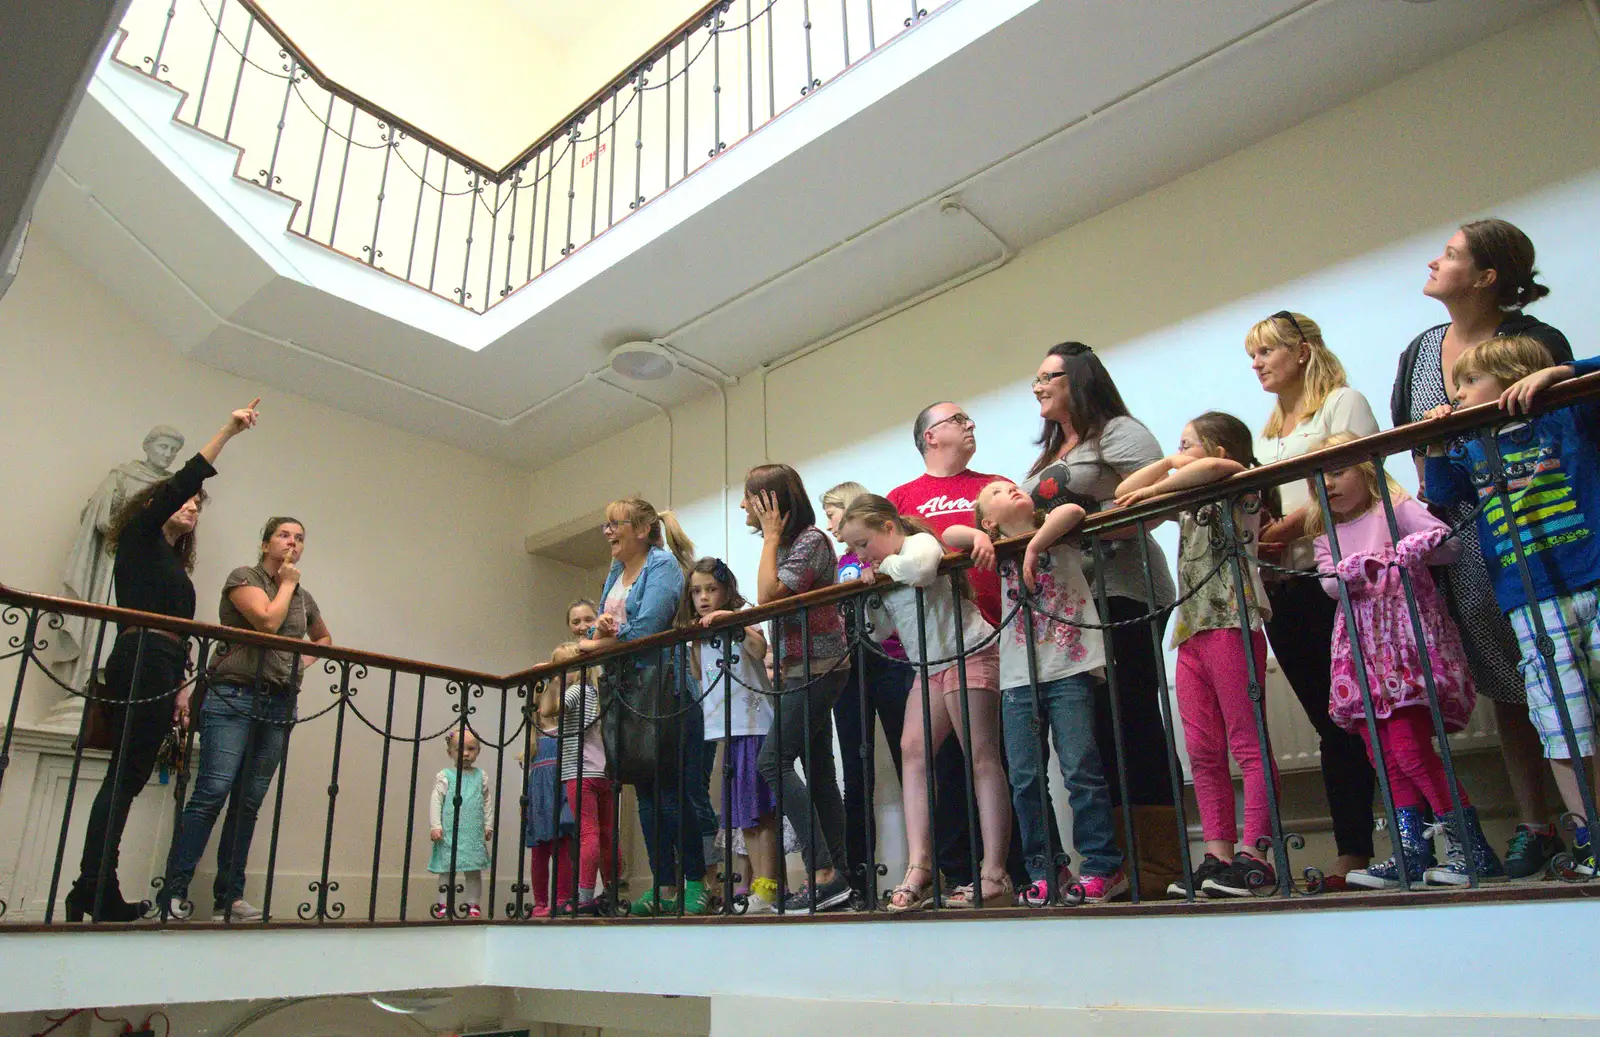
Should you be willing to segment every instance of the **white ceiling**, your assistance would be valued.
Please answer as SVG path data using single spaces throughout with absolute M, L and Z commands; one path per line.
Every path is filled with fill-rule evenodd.
M 674 189 L 645 208 L 678 207 L 656 233 L 636 233 L 624 252 L 608 234 L 520 294 L 545 293 L 525 316 L 477 352 L 305 283 L 236 233 L 106 108 L 86 102 L 41 200 L 37 224 L 195 359 L 522 467 L 535 468 L 657 412 L 653 407 L 585 375 L 623 340 L 656 337 L 721 370 L 741 375 L 995 259 L 1002 249 L 982 224 L 1017 250 L 1556 4 L 1560 0 L 1206 0 L 1040 0 L 814 139 L 785 151 L 698 209 L 695 192 Z M 709 390 L 703 380 L 682 372 L 639 391 L 668 406 Z M 448 306 L 451 320 L 506 321 L 514 298 L 482 317 Z M 939 199 L 954 192 L 977 220 L 940 212 Z M 736 168 L 723 157 L 695 176 L 709 179 Z M 848 75 L 807 101 L 854 86 Z M 785 133 L 783 119 L 757 134 Z M 914 44 L 926 25 L 895 46 Z

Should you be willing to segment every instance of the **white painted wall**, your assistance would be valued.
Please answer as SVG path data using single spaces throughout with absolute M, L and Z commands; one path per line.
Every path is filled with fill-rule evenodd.
M 221 585 L 230 568 L 255 562 L 260 525 L 270 514 L 291 513 L 307 524 L 304 584 L 316 597 L 337 642 L 392 655 L 504 674 L 542 660 L 562 631 L 560 605 L 583 586 L 575 570 L 524 552 L 525 476 L 516 470 L 279 392 L 266 392 L 259 428 L 233 441 L 222 456 L 200 528 L 197 619 L 215 623 Z M 153 423 L 172 424 L 187 434 L 186 459 L 257 387 L 188 360 L 142 325 L 127 308 L 65 259 L 50 240 L 34 235 L 18 281 L 0 304 L 0 370 L 5 371 L 0 438 L 8 446 L 0 465 L 0 583 L 56 594 L 83 503 L 112 465 L 141 456 L 140 441 Z M 334 732 L 332 716 L 297 728 L 292 746 L 280 859 L 280 910 L 293 910 L 320 864 Z M 333 854 L 352 910 L 366 909 L 364 889 L 349 880 L 370 870 L 380 740 L 351 716 L 345 733 Z M 397 894 L 409 753 L 397 747 L 386 821 L 384 873 Z M 31 675 L 24 688 L 19 721 L 33 722 L 61 697 L 51 684 Z M 360 686 L 356 704 L 381 726 L 388 677 L 374 670 Z M 423 709 L 429 734 L 449 721 L 453 699 L 434 681 Z M 327 705 L 335 678 L 314 670 L 306 679 L 302 715 Z M 422 822 L 432 775 L 448 762 L 438 740 L 421 751 Z M 409 733 L 415 713 L 416 679 L 402 680 L 396 727 Z M 515 795 L 507 795 L 500 828 L 514 842 L 517 831 Z M 264 869 L 267 847 L 265 818 L 252 852 L 254 874 Z M 419 832 L 412 871 L 426 863 L 426 830 Z M 15 662 L 0 665 L 8 705 Z M 477 701 L 483 716 L 498 715 L 497 696 Z M 516 858 L 506 846 L 501 879 Z

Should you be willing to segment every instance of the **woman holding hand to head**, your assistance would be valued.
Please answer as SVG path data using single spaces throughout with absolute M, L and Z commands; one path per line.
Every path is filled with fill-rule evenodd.
M 1332 636 L 1338 603 L 1324 593 L 1314 578 L 1285 576 L 1265 569 L 1261 572 L 1271 608 L 1266 635 L 1280 666 L 1319 737 L 1323 783 L 1332 819 L 1338 857 L 1327 873 L 1331 889 L 1342 889 L 1347 872 L 1366 867 L 1373 853 L 1373 796 L 1377 780 L 1360 737 L 1337 726 L 1330 717 Z M 1378 423 L 1366 398 L 1348 385 L 1343 366 L 1325 344 L 1318 324 L 1303 314 L 1280 311 L 1254 325 L 1246 335 L 1245 348 L 1263 390 L 1277 397 L 1271 416 L 1254 442 L 1255 456 L 1262 465 L 1299 456 L 1320 448 L 1328 437 L 1343 432 L 1359 438 L 1378 432 Z M 1269 545 L 1283 545 L 1276 561 L 1288 568 L 1310 569 L 1315 566 L 1314 539 L 1306 534 L 1305 517 L 1317 507 L 1305 481 L 1295 480 L 1280 487 L 1284 517 L 1262 533 L 1263 555 L 1270 558 Z

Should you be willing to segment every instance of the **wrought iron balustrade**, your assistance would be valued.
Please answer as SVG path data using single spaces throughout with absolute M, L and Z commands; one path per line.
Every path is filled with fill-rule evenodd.
M 176 120 L 241 148 L 238 176 L 299 202 L 289 221 L 289 231 L 480 313 L 512 294 L 869 54 L 929 16 L 928 7 L 885 0 L 714 0 L 500 169 L 445 144 L 449 126 L 430 133 L 334 81 L 252 0 L 133 0 L 115 56 L 121 63 L 184 91 Z M 473 69 L 447 70 L 447 75 L 470 78 Z
M 671 630 L 580 657 L 502 676 L 0 588 L 0 678 L 13 688 L 0 738 L 0 795 L 24 795 L 6 775 L 16 749 L 23 700 L 59 684 L 49 667 L 53 636 L 67 616 L 88 618 L 98 652 L 121 634 L 142 653 L 172 634 L 184 639 L 188 662 L 184 686 L 206 691 L 221 683 L 213 664 L 222 650 L 242 646 L 292 653 L 289 681 L 265 681 L 261 661 L 231 709 L 245 711 L 259 731 L 274 723 L 285 729 L 283 761 L 277 773 L 264 854 L 248 876 L 267 923 L 470 921 L 456 855 L 465 843 L 456 812 L 447 866 L 433 878 L 420 859 L 431 833 L 420 821 L 445 736 L 472 733 L 484 750 L 479 766 L 500 807 L 490 818 L 483 920 L 530 921 L 535 901 L 551 904 L 550 889 L 533 889 L 526 846 L 537 694 L 548 683 L 600 688 L 599 721 L 610 732 L 625 725 L 649 737 L 661 759 L 684 760 L 686 725 L 673 723 L 707 694 L 680 662 L 688 645 L 707 640 L 720 647 L 722 663 L 710 682 L 735 680 L 730 660 L 737 628 L 797 616 L 804 650 L 810 658 L 811 616 L 841 608 L 847 617 L 849 654 L 835 666 L 861 668 L 884 653 L 872 637 L 878 601 L 889 585 L 851 581 L 744 611 L 707 629 Z M 1076 531 L 1087 557 L 1098 557 L 1112 541 L 1182 513 L 1215 504 L 1212 534 L 1223 555 L 1210 576 L 1243 602 L 1257 550 L 1233 516 L 1254 509 L 1261 491 L 1296 480 L 1311 481 L 1319 510 L 1330 519 L 1326 475 L 1453 437 L 1473 434 L 1489 444 L 1506 417 L 1488 406 L 1401 428 L 1242 473 L 1226 481 L 1092 516 Z M 93 753 L 74 748 L 62 816 L 34 834 L 37 854 L 52 862 L 46 889 L 35 889 L 28 910 L 6 907 L 14 892 L 0 887 L 0 922 L 22 928 L 58 925 L 75 846 L 80 770 Z M 1274 881 L 1255 891 L 1278 907 L 1325 902 L 1322 873 L 1294 859 L 1305 842 L 1286 827 L 1271 796 L 1271 835 L 1258 848 L 1273 864 Z M 1189 903 L 1195 900 L 1175 719 L 1161 662 L 1158 703 L 1176 822 L 1170 837 L 1179 849 Z M 876 845 L 871 737 L 864 748 L 866 860 L 848 862 L 863 892 L 853 906 L 873 915 L 883 910 Z M 691 830 L 682 795 L 693 775 L 673 775 L 670 762 L 632 783 L 678 798 L 676 830 L 665 832 L 681 850 L 704 833 Z M 180 836 L 196 729 L 190 725 L 173 736 L 174 844 Z M 1600 374 L 1562 384 L 1539 398 L 1538 412 L 1600 401 Z M 194 905 L 163 890 L 158 875 L 144 908 L 145 924 L 183 925 Z M 739 915 L 745 902 L 736 891 L 731 818 L 723 814 L 720 914 Z M 1131 802 L 1116 688 L 1117 653 L 1106 651 L 1120 801 Z M 578 882 L 552 913 L 622 915 L 629 906 L 616 881 L 592 907 L 577 901 Z M 1112 627 L 1148 628 L 1160 660 L 1162 628 L 1174 605 L 1120 621 L 1081 625 L 1110 644 Z M 1021 592 L 1005 603 L 1000 633 L 1053 618 L 1034 596 Z M 568 738 L 593 720 L 561 695 L 551 736 L 560 760 Z M 963 644 L 957 631 L 955 661 L 964 723 L 969 724 L 967 663 L 1000 635 Z M 1454 783 L 1455 766 L 1425 652 L 1424 681 L 1446 771 Z M 167 709 L 180 688 L 142 687 L 136 676 L 127 696 L 136 708 Z M 1487 451 L 1493 474 L 1484 503 L 1510 512 L 1507 472 L 1496 450 Z M 1263 759 L 1272 759 L 1263 706 L 1263 674 L 1251 670 L 1249 690 Z M 1569 856 L 1557 863 L 1571 886 L 1520 887 L 1517 895 L 1552 896 L 1594 877 Z M 1394 832 L 1397 809 L 1379 739 L 1373 738 L 1381 808 Z M 973 875 L 981 874 L 973 770 L 967 766 L 964 792 L 974 833 L 967 848 Z M 1046 910 L 1081 911 L 1082 887 L 1057 888 L 1052 866 Z M 1135 902 L 1139 901 L 1140 838 L 1125 814 L 1123 835 Z M 1035 673 L 1030 678 L 1035 726 L 1034 774 L 1048 762 Z M 581 867 L 577 840 L 551 863 L 554 889 Z M 778 680 L 772 698 L 801 694 L 826 672 Z M 620 839 L 614 826 L 609 846 L 602 847 L 601 877 L 619 875 Z M 115 712 L 110 734 L 125 753 L 134 709 Z M 1369 723 L 1373 691 L 1359 648 L 1353 658 Z M 1423 635 L 1414 589 L 1402 568 L 1405 602 L 1419 643 Z M 294 694 L 299 716 L 275 721 L 273 697 Z M 1585 762 L 1577 763 L 1587 817 L 1597 816 Z M 938 579 L 953 581 L 971 559 L 951 554 Z M 578 822 L 602 804 L 585 803 L 581 785 L 569 808 Z M 1021 537 L 996 545 L 1001 559 L 1015 559 L 1027 542 Z M 1353 624 L 1351 588 L 1338 582 L 1339 608 Z M 316 755 L 302 749 L 312 724 L 325 733 Z M 1392 534 L 1397 533 L 1393 500 L 1385 490 L 1380 503 Z M 680 887 L 693 876 L 655 874 L 656 887 Z M 98 862 L 102 882 L 117 865 L 113 847 Z M 1459 809 L 1438 823 L 1459 833 L 1467 821 Z M 1574 738 L 1574 721 L 1557 697 L 1564 734 Z M 1095 596 L 1105 605 L 1104 567 L 1096 567 Z M 607 793 L 613 813 L 624 805 L 619 783 Z M 951 659 L 909 662 L 926 680 L 929 667 Z M 972 898 L 990 910 L 1013 906 L 983 901 L 981 883 Z M 76 744 L 84 744 L 92 711 L 86 709 Z M 299 885 L 283 908 L 286 874 Z M 1072 847 L 1050 843 L 1047 864 Z M 919 623 L 924 623 L 925 590 L 916 590 Z M 1548 636 L 1541 639 L 1542 665 L 1551 664 Z M 934 878 L 933 906 L 949 897 Z M 418 897 L 443 901 L 436 910 L 417 906 Z M 1528 562 L 1519 549 L 1514 562 L 1527 579 Z M 1054 810 L 1040 782 L 1041 812 Z M 24 833 L 6 832 L 0 842 L 19 843 Z M 1293 580 L 1330 575 L 1291 570 Z M 1252 631 L 1244 620 L 1239 633 L 1248 648 Z M 1468 859 L 1467 885 L 1481 879 Z M 862 702 L 863 731 L 873 726 Z M 722 698 L 731 722 L 732 694 Z

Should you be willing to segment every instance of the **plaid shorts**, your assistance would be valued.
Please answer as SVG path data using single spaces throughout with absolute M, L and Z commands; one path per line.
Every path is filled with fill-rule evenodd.
M 1590 694 L 1600 695 L 1600 589 L 1592 588 L 1567 596 L 1543 600 L 1537 604 L 1544 624 L 1555 646 L 1553 665 L 1570 716 L 1580 756 L 1592 756 L 1594 723 Z M 1546 758 L 1567 759 L 1570 754 L 1546 665 L 1538 650 L 1531 606 L 1523 605 L 1508 614 L 1523 654 L 1522 666 L 1528 698 L 1529 717 L 1542 739 Z

